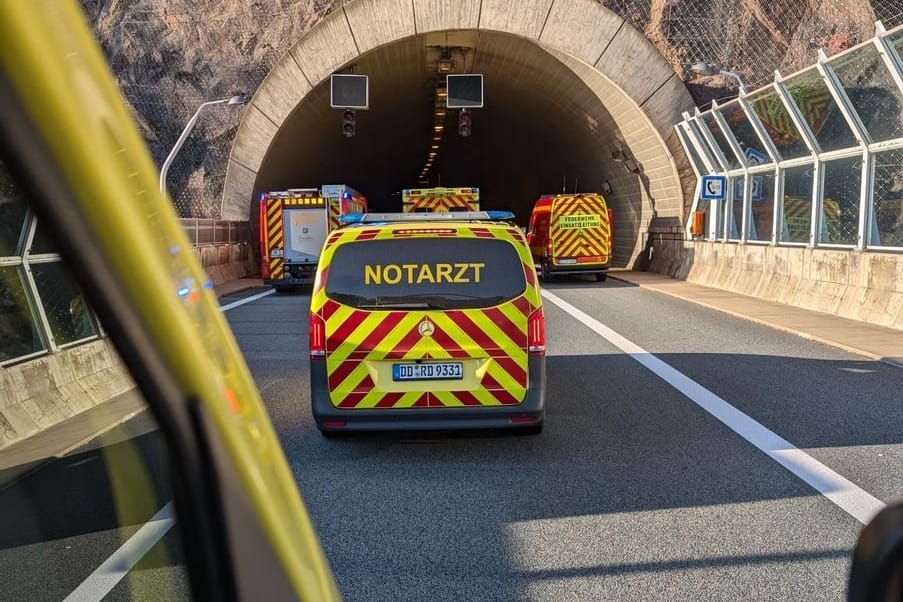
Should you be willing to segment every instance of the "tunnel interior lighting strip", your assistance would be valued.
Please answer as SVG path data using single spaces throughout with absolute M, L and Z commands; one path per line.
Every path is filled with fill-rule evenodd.
M 441 143 L 443 133 L 445 129 L 445 120 L 447 113 L 447 91 L 445 87 L 445 77 L 439 77 L 436 82 L 434 99 L 433 126 L 433 133 L 432 140 L 428 154 L 427 159 L 421 172 L 419 180 L 421 184 L 428 183 L 428 177 L 434 161 L 437 156 Z

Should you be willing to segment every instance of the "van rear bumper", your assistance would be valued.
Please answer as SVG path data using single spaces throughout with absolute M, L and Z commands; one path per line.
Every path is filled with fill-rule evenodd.
M 340 432 L 352 431 L 427 430 L 489 429 L 528 427 L 540 424 L 544 420 L 546 389 L 546 364 L 544 356 L 531 356 L 528 361 L 529 382 L 525 398 L 519 405 L 507 406 L 452 408 L 424 408 L 365 410 L 335 408 L 329 400 L 325 360 L 311 361 L 311 408 L 316 425 L 320 430 Z M 344 427 L 325 426 L 323 421 L 340 420 L 346 422 Z M 511 418 L 518 418 L 517 422 L 512 422 Z
M 606 266 L 581 266 L 550 266 L 546 273 L 557 274 L 593 274 L 606 272 L 610 269 Z

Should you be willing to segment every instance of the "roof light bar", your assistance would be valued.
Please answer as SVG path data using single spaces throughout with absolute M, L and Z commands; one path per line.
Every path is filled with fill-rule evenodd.
M 511 211 L 471 211 L 466 212 L 418 213 L 353 213 L 344 215 L 339 218 L 342 225 L 351 225 L 396 222 L 431 222 L 454 221 L 510 221 L 516 219 Z

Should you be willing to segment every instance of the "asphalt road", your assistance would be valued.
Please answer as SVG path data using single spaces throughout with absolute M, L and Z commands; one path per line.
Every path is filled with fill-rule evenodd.
M 636 361 L 556 305 L 546 302 L 549 397 L 545 431 L 537 437 L 494 432 L 362 435 L 330 441 L 319 436 L 310 417 L 307 356 L 307 294 L 270 295 L 226 313 L 260 389 L 346 600 L 840 600 L 843 596 L 851 549 L 862 524 Z M 880 500 L 903 494 L 903 370 L 613 280 L 603 284 L 575 280 L 550 283 L 546 289 L 673 367 Z M 0 493 L 0 599 L 60 600 L 80 583 L 168 499 L 163 452 L 152 425 L 142 417 L 31 474 Z M 176 525 L 105 599 L 188 598 Z M 145 464 L 151 494 L 138 509 L 126 514 L 107 499 L 113 487 L 102 464 L 137 458 Z M 260 292 L 247 291 L 222 303 Z
M 534 438 L 492 433 L 416 435 L 365 435 L 332 441 L 320 438 L 310 418 L 306 351 L 307 295 L 273 295 L 230 312 L 228 316 L 266 402 L 344 595 L 349 600 L 692 600 L 707 599 L 838 600 L 843 597 L 849 554 L 861 524 L 624 353 L 557 307 L 546 302 L 550 394 L 545 432 Z M 631 286 L 575 280 L 549 284 L 547 289 L 649 351 L 881 500 L 903 493 L 903 370 Z

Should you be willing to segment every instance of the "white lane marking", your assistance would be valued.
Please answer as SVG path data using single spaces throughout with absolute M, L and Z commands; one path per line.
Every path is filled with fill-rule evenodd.
M 65 598 L 64 602 L 76 602 L 99 601 L 111 591 L 122 579 L 166 533 L 175 523 L 172 501 L 166 504 L 146 523 L 72 592 Z
M 264 297 L 275 293 L 275 289 L 270 289 L 270 290 L 230 303 L 219 308 L 224 312 L 240 306 L 257 300 Z
M 169 501 L 159 511 L 73 591 L 63 602 L 99 601 L 111 591 L 118 583 L 168 531 L 175 523 L 173 502 Z M 234 308 L 257 300 L 274 293 L 275 288 L 223 306 L 219 309 L 224 312 Z
M 760 450 L 818 491 L 828 499 L 864 525 L 884 507 L 884 503 L 843 477 L 737 409 L 718 396 L 637 345 L 549 291 L 543 289 L 542 296 L 575 318 L 658 376 Z

